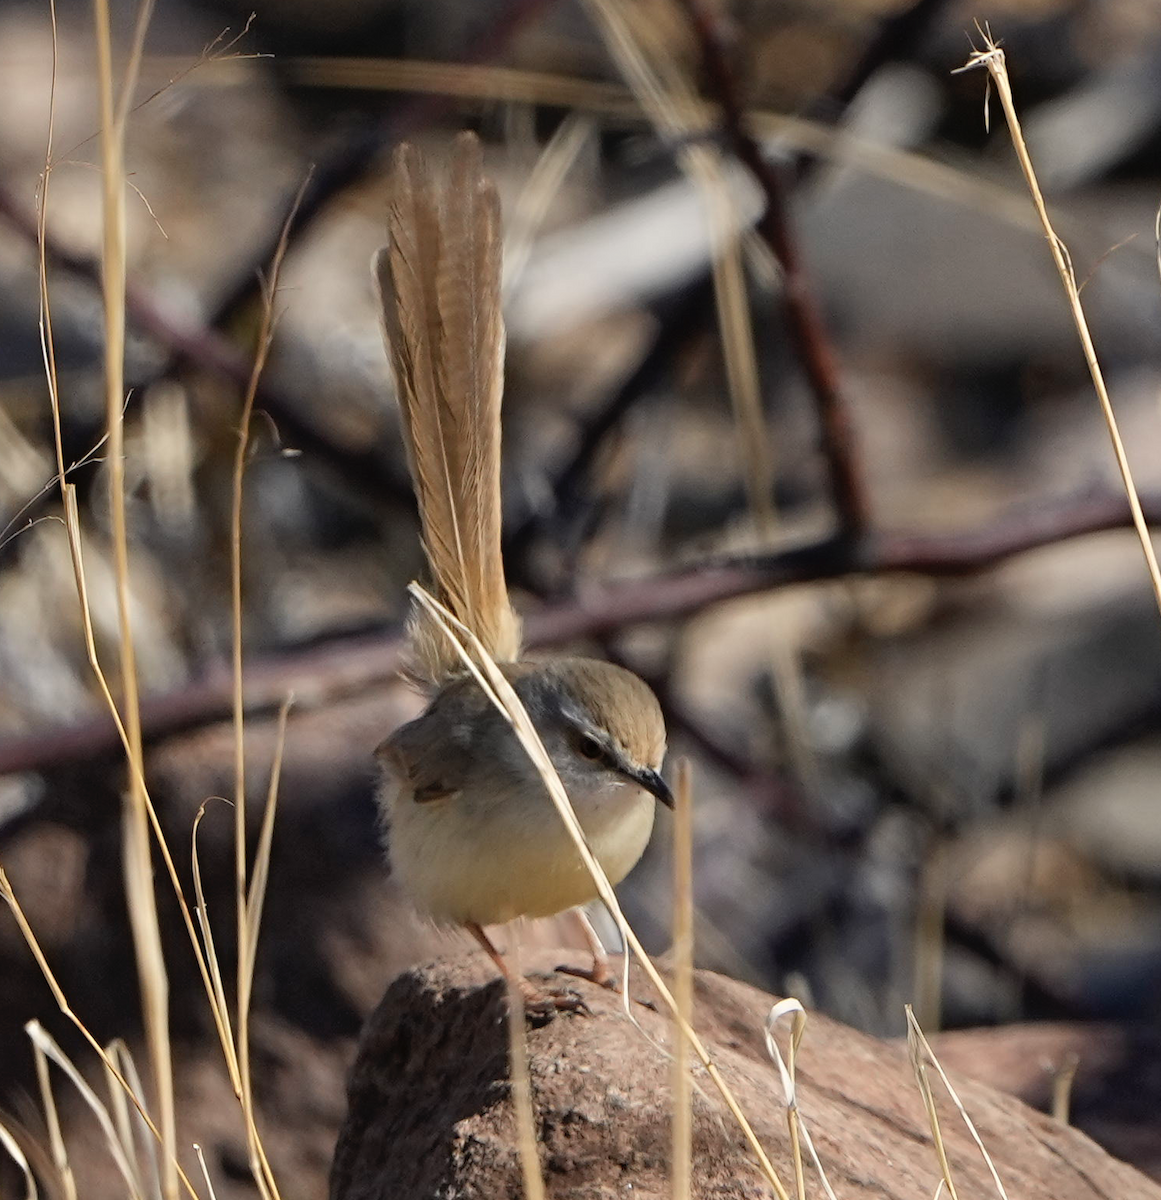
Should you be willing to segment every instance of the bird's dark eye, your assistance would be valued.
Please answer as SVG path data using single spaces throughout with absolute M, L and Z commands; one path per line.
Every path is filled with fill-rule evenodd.
M 596 762 L 608 757 L 605 748 L 599 740 L 591 735 L 585 734 L 580 736 L 576 743 L 576 749 L 579 755 L 586 760 Z

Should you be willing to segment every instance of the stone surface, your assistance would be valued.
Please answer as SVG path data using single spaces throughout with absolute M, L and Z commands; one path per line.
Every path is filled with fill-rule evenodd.
M 1039 1109 L 1051 1107 L 1055 1081 L 1072 1063 L 1077 1067 L 1070 1094 L 1070 1121 L 1110 1150 L 1159 1180 L 1161 1175 L 1161 1033 L 1152 1026 L 1059 1022 L 952 1031 L 931 1039 L 943 1064 L 1019 1097 Z
M 349 1111 L 338 1141 L 331 1182 L 331 1200 L 393 1200 L 514 1196 L 522 1193 L 521 1174 L 508 1083 L 504 988 L 478 956 L 434 963 L 400 977 L 389 989 L 364 1032 L 349 1088 Z M 588 1016 L 563 1015 L 527 1035 L 541 1169 L 553 1200 L 622 1196 L 669 1197 L 670 1064 L 662 1048 L 672 1044 L 669 1020 L 635 1002 L 639 1030 L 625 1016 L 618 996 L 569 978 L 592 1011 Z M 930 1197 L 936 1190 L 940 1172 L 907 1052 L 820 1017 L 811 1018 L 799 1061 L 800 1106 L 832 1184 L 843 1197 Z M 1102 1196 L 1161 1200 L 1161 1188 L 1108 1154 L 1082 1134 L 978 1082 L 956 1077 L 957 1088 L 1012 1196 L 1065 1200 Z M 763 1023 L 773 999 L 760 991 L 703 971 L 697 976 L 697 1027 L 783 1178 L 792 1187 L 785 1106 L 763 1043 Z M 699 1197 L 758 1197 L 772 1195 L 710 1080 L 699 1071 L 694 1092 L 694 1194 Z M 957 1185 L 963 1195 L 994 1195 L 987 1169 L 950 1103 L 939 1100 L 940 1121 Z M 525 964 L 546 971 L 568 954 L 562 951 Z M 645 999 L 648 985 L 634 972 L 633 995 Z

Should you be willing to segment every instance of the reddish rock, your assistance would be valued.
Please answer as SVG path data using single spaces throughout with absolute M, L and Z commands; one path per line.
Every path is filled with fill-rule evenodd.
M 480 955 L 439 962 L 399 977 L 368 1022 L 349 1084 L 349 1111 L 338 1141 L 331 1181 L 331 1200 L 429 1200 L 435 1196 L 489 1199 L 523 1194 L 509 1091 L 504 990 Z M 562 1015 L 545 1027 L 527 1031 L 541 1168 L 552 1200 L 604 1197 L 669 1198 L 670 1063 L 654 1043 L 672 1045 L 667 1018 L 635 1003 L 640 1031 L 624 1015 L 619 997 L 579 980 L 557 978 L 581 993 L 592 1015 Z M 800 1105 L 837 1194 L 913 1200 L 935 1194 L 940 1172 L 907 1052 L 815 1015 L 799 1058 Z M 956 1077 L 956 1085 L 1011 1194 L 1025 1200 L 1078 1200 L 1114 1194 L 1121 1200 L 1161 1200 L 1161 1188 L 1107 1153 L 1082 1134 L 980 1083 Z M 758 990 L 703 971 L 697 976 L 697 1027 L 787 1184 L 792 1188 L 785 1107 L 763 1041 L 763 1024 L 773 999 Z M 710 1080 L 698 1071 L 694 1099 L 694 1194 L 701 1200 L 769 1196 L 770 1190 Z M 958 1188 L 964 1196 L 996 1195 L 986 1168 L 950 1102 L 940 1101 L 941 1124 Z M 636 970 L 632 994 L 645 999 L 650 989 Z M 568 955 L 560 952 L 534 960 L 543 971 Z
M 1076 1068 L 1070 1095 L 1070 1121 L 1102 1145 L 1151 1176 L 1161 1181 L 1161 1032 L 1149 1026 L 1100 1023 L 1039 1023 L 954 1031 L 931 1039 L 944 1065 L 1017 1096 L 1037 1109 L 1051 1109 L 1055 1079 L 1073 1063 Z

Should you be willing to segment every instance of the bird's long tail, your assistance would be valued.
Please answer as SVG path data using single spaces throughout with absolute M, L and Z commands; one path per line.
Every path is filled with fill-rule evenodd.
M 455 139 L 447 182 L 437 186 L 415 148 L 401 144 L 395 155 L 393 189 L 388 218 L 389 243 L 375 256 L 374 271 L 380 294 L 387 351 L 396 383 L 410 467 L 419 504 L 424 545 L 439 600 L 474 632 L 493 659 L 508 661 L 519 656 L 519 624 L 509 601 L 501 554 L 500 423 L 505 335 L 501 312 L 502 237 L 496 188 L 483 175 L 480 147 L 474 135 L 465 133 Z M 435 686 L 464 667 L 447 638 L 427 618 L 416 617 L 412 629 L 417 671 Z

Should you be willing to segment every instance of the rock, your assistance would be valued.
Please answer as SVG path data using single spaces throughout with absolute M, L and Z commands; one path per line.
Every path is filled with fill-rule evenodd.
M 480 955 L 430 964 L 396 979 L 365 1029 L 348 1090 L 349 1110 L 339 1138 L 331 1178 L 331 1200 L 430 1200 L 432 1196 L 479 1198 L 522 1195 L 521 1173 L 508 1082 L 504 989 Z M 672 1042 L 669 1019 L 634 1002 L 639 1029 L 625 1017 L 619 996 L 570 978 L 592 1012 L 587 1016 L 565 1015 L 527 1034 L 540 1161 L 549 1197 L 559 1200 L 629 1195 L 660 1200 L 670 1195 L 670 1062 L 661 1048 Z M 916 1197 L 935 1194 L 940 1172 L 906 1050 L 856 1032 L 820 1016 L 812 1016 L 799 1060 L 800 1106 L 833 1186 L 841 1196 Z M 1012 1195 L 1070 1200 L 1101 1195 L 1161 1200 L 1161 1189 L 1081 1134 L 978 1082 L 957 1078 L 955 1084 Z M 698 972 L 696 1026 L 787 1185 L 793 1188 L 785 1105 L 764 1045 L 763 1024 L 773 998 L 755 989 L 707 972 Z M 694 1194 L 700 1198 L 758 1197 L 772 1194 L 710 1080 L 699 1070 L 694 1079 Z M 953 1172 L 963 1195 L 995 1194 L 985 1166 L 950 1102 L 939 1100 L 940 1121 Z M 564 951 L 525 962 L 544 971 L 568 956 Z M 636 968 L 631 991 L 639 1001 L 650 989 Z
M 1076 1073 L 1071 1086 L 1070 1120 L 1117 1155 L 1155 1178 L 1161 1179 L 1161 1142 L 1157 1129 L 1157 1114 L 1161 1109 L 1161 1034 L 1153 1026 L 1059 1022 L 961 1030 L 938 1035 L 930 1039 L 945 1068 L 953 1068 L 1043 1109 L 1050 1108 L 1055 1080 L 1075 1062 Z

